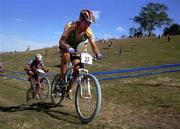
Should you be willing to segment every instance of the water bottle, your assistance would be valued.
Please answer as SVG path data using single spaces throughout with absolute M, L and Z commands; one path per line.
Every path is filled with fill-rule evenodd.
M 70 70 L 69 76 L 69 80 L 72 80 L 73 78 L 73 70 Z
M 67 83 L 71 82 L 69 81 L 72 80 L 73 76 L 73 69 L 69 69 L 67 73 Z

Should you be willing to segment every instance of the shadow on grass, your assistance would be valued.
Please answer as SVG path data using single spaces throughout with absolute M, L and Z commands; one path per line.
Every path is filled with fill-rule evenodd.
M 124 84 L 127 85 L 132 86 L 130 85 L 134 86 L 133 85 L 145 86 L 156 87 L 160 87 L 161 85 L 161 87 L 165 86 L 170 87 L 180 88 L 180 85 L 170 85 L 162 83 L 159 82 L 159 83 L 150 84 L 146 83 L 140 83 L 128 84 Z
M 60 68 L 61 65 L 59 64 L 57 65 L 51 65 L 51 67 L 55 67 Z
M 102 49 L 107 50 L 112 49 L 109 47 L 105 47 Z
M 62 107 L 62 105 L 60 106 L 56 106 L 51 103 L 34 103 L 36 104 L 29 105 L 29 106 L 24 104 L 15 106 L 6 107 L 0 106 L 0 112 L 15 112 L 24 111 L 33 110 L 38 112 L 42 112 L 47 114 L 53 118 L 75 124 L 79 124 L 81 123 L 77 121 L 78 117 L 69 113 L 62 111 L 58 111 L 51 108 Z

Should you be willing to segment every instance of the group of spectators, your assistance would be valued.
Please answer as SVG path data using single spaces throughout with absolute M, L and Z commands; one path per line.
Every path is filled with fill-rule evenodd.
M 2 59 L 0 59 L 0 76 L 4 76 L 5 70 L 4 69 L 4 65 Z

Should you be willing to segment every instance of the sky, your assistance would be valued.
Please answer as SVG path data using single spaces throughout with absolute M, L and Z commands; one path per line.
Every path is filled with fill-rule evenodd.
M 168 14 L 169 18 L 172 18 L 174 22 L 180 24 L 180 0 L 0 0 L 0 52 L 11 51 L 25 51 L 29 46 L 31 50 L 47 47 L 51 47 L 55 45 L 58 45 L 59 39 L 63 31 L 65 25 L 69 22 L 78 20 L 79 12 L 83 9 L 89 9 L 93 11 L 96 18 L 96 22 L 91 25 L 92 30 L 96 39 L 105 38 L 119 37 L 123 35 L 129 35 L 129 28 L 134 27 L 139 27 L 130 19 L 136 16 L 140 13 L 142 7 L 146 6 L 150 2 L 156 3 L 160 3 L 165 4 L 168 8 Z M 160 35 L 163 29 L 159 29 L 154 32 Z

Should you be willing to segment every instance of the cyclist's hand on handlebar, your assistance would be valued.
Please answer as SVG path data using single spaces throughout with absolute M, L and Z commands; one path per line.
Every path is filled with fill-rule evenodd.
M 31 70 L 34 72 L 36 72 L 37 67 L 36 69 L 36 67 L 32 67 Z
M 97 53 L 99 54 L 96 54 L 96 58 L 99 60 L 100 60 L 104 57 L 103 56 L 101 53 Z
M 76 53 L 75 52 L 74 48 L 70 47 L 68 48 L 67 49 L 68 53 L 72 54 Z
M 49 70 L 47 69 L 43 69 L 45 73 L 49 72 Z

